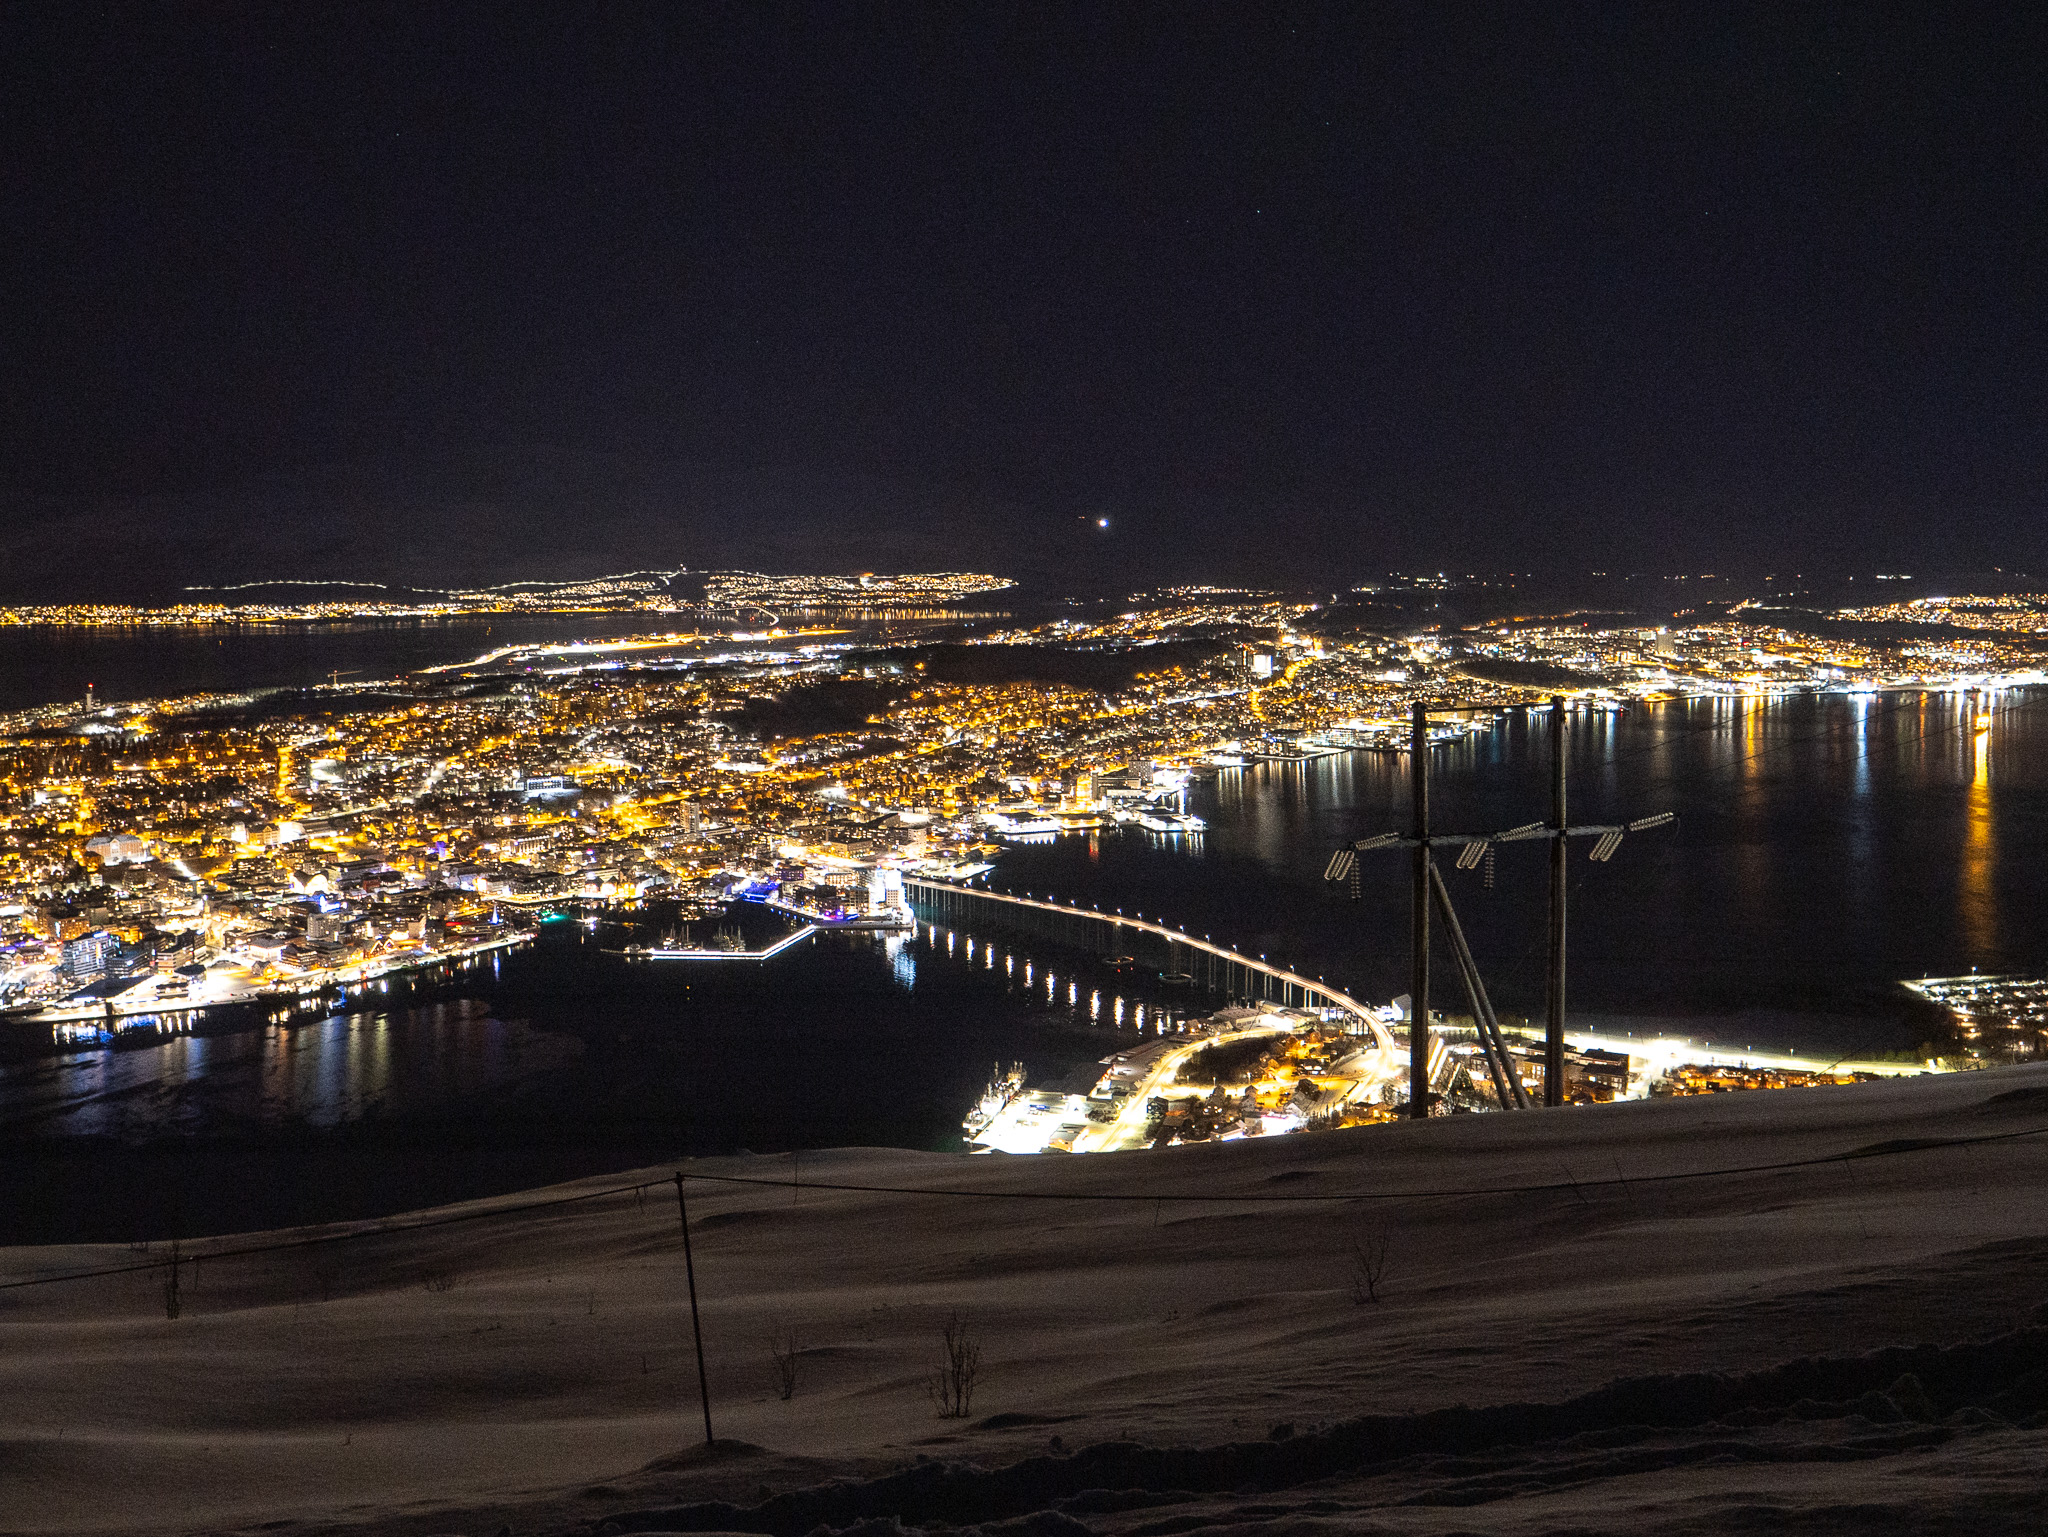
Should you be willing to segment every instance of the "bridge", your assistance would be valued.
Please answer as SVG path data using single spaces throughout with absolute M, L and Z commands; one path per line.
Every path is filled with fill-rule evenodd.
M 1319 979 L 1310 978 L 1161 923 L 1119 913 L 1111 913 L 904 874 L 904 895 L 932 913 L 962 920 L 980 915 L 985 921 L 1027 927 L 1061 941 L 1108 955 L 1133 953 L 1143 941 L 1164 942 L 1167 973 L 1185 973 L 1213 989 L 1234 996 L 1265 999 L 1290 1007 L 1339 1009 L 1350 1015 L 1381 1049 L 1406 1054 L 1371 1007 Z

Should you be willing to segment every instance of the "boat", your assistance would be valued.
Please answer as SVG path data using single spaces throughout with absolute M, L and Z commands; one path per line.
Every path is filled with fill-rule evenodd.
M 994 869 L 993 865 L 983 860 L 973 862 L 963 861 L 927 864 L 918 874 L 924 877 L 952 881 L 966 881 Z
M 1006 1073 L 997 1063 L 982 1097 L 963 1120 L 962 1129 L 969 1141 L 978 1137 L 1023 1089 L 1026 1079 L 1023 1062 L 1013 1062 Z
M 1054 818 L 1042 817 L 1013 822 L 1009 825 L 997 829 L 997 836 L 1007 839 L 1047 835 L 1062 831 L 1062 824 Z
M 1059 832 L 1062 823 L 1043 809 L 1035 806 L 1020 805 L 995 809 L 987 814 L 986 821 L 991 830 L 1000 838 Z
M 1205 830 L 1207 825 L 1204 819 L 1193 814 L 1175 811 L 1161 807 L 1146 807 L 1138 813 L 1139 824 L 1151 830 L 1162 832 L 1195 832 Z

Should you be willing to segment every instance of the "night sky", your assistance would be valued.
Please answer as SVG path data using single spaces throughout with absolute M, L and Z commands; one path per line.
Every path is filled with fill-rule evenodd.
M 276 574 L 530 576 L 630 565 L 977 566 L 1094 584 L 1187 577 L 1347 581 L 1403 564 L 1669 570 L 2025 565 L 2044 553 L 2048 58 L 2035 8 L 1724 7 L 583 5 L 93 6 L 75 1 L 0 11 L 0 495 L 10 594 Z

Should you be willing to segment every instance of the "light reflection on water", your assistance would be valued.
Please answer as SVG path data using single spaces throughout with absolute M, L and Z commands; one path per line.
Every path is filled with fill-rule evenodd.
M 857 1143 L 946 1147 L 996 1059 L 1026 1058 L 1038 1083 L 1094 1062 L 1124 1040 L 1176 1029 L 1223 1001 L 1191 990 L 1166 992 L 1061 945 L 992 928 L 925 926 L 912 936 L 833 936 L 717 979 L 606 960 L 579 939 L 509 957 L 464 978 L 486 998 L 452 999 L 278 1027 L 177 1036 L 148 1048 L 39 1059 L 0 1069 L 0 1129 L 11 1142 L 144 1144 L 248 1138 L 265 1156 L 228 1152 L 206 1170 L 224 1227 L 402 1206 L 641 1163 L 683 1144 L 706 1151 Z M 1745 1040 L 1815 1048 L 1815 1015 L 1856 1014 L 1855 1032 L 1896 1000 L 1901 976 L 2048 967 L 2035 915 L 2048 908 L 2048 721 L 2038 691 L 1984 700 L 1989 732 L 1973 731 L 1963 698 L 1944 694 L 1696 702 L 1580 719 L 1571 762 L 1573 815 L 1598 822 L 1675 809 L 1677 828 L 1630 837 L 1610 865 L 1573 859 L 1572 999 L 1586 1013 L 1740 1015 Z M 1335 842 L 1405 825 L 1408 767 L 1400 754 L 1359 753 L 1223 773 L 1191 797 L 1211 828 L 1202 840 L 1112 831 L 1010 851 L 994 881 L 1154 915 L 1252 954 L 1268 953 L 1370 1000 L 1407 990 L 1405 870 L 1397 856 L 1366 855 L 1365 900 L 1353 906 L 1319 880 Z M 1504 846 L 1493 890 L 1475 872 L 1445 872 L 1491 989 L 1505 1012 L 1541 1009 L 1544 861 L 1541 845 Z M 1442 750 L 1436 777 L 1439 827 L 1478 830 L 1539 820 L 1548 808 L 1544 722 L 1520 715 Z M 390 1175 L 350 1209 L 315 1175 L 268 1207 L 280 1145 L 407 1128 L 386 1156 L 358 1136 L 345 1154 Z M 468 1146 L 472 1162 L 425 1183 L 420 1147 Z M 78 1174 L 78 1211 L 128 1164 L 117 1159 Z M 146 1168 L 133 1176 L 138 1211 L 155 1198 Z M 1858 1035 L 1865 1049 L 1914 1044 Z
M 153 1045 L 24 1063 L 0 1073 L 0 1123 L 11 1133 L 139 1140 L 171 1130 L 331 1128 L 380 1116 L 399 1117 L 441 1110 L 461 1101 L 504 1094 L 571 1063 L 581 1050 L 576 1040 L 493 1018 L 483 1000 L 460 999 L 392 1013 L 361 1013 L 300 1024 L 174 1038 Z
M 1590 1010 L 1710 1014 L 1751 1009 L 1864 1013 L 1897 1009 L 1897 980 L 1929 974 L 2044 968 L 2048 955 L 2023 917 L 2048 907 L 2048 694 L 2033 688 L 1982 697 L 1989 734 L 1973 732 L 1962 693 L 1722 697 L 1572 714 L 1569 803 L 1574 820 L 1609 823 L 1672 809 L 1678 826 L 1629 837 L 1611 863 L 1594 865 L 1572 846 L 1572 995 Z M 1224 771 L 1195 790 L 1193 809 L 1211 823 L 1207 839 L 1172 849 L 1115 835 L 1085 860 L 1071 839 L 1006 855 L 992 881 L 999 887 L 1067 892 L 1084 904 L 1130 902 L 1255 953 L 1282 954 L 1366 998 L 1406 991 L 1406 868 L 1398 851 L 1363 855 L 1363 901 L 1338 901 L 1319 880 L 1330 849 L 1350 838 L 1408 827 L 1409 791 L 1405 753 L 1361 753 Z M 1549 812 L 1547 720 L 1516 710 L 1490 731 L 1437 749 L 1432 798 L 1438 830 L 1483 831 L 1544 819 Z M 1446 872 L 1476 951 L 1503 1008 L 1541 1009 L 1546 856 L 1537 843 L 1501 846 L 1493 890 L 1476 873 Z
M 622 961 L 585 934 L 555 936 L 506 960 L 506 982 L 488 998 L 461 998 L 285 1025 L 208 1021 L 199 1033 L 14 1063 L 0 1070 L 0 1115 L 8 1180 L 33 1179 L 40 1197 L 0 1204 L 0 1241 L 156 1233 L 182 1222 L 220 1230 L 398 1209 L 643 1164 L 676 1152 L 872 1144 L 957 1149 L 960 1117 L 978 1096 L 994 1062 L 1024 1061 L 1034 1083 L 1060 1083 L 1138 1033 L 1180 1028 L 1198 1000 L 1184 994 L 1169 1007 L 1145 996 L 1146 981 L 1095 975 L 1094 959 L 1051 943 L 927 926 L 913 935 L 830 934 L 794 948 L 765 968 L 678 968 Z
M 1990 718 L 1978 716 L 1973 709 L 1966 718 L 1965 738 L 1971 766 L 1967 816 L 1967 831 L 1961 877 L 1961 909 L 1964 928 L 1972 948 L 1985 953 L 1997 950 L 1997 913 L 1992 881 L 1996 856 L 1991 781 Z

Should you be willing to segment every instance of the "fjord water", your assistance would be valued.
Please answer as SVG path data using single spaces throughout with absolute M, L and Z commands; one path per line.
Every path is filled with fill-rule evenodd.
M 1903 1001 L 1901 978 L 2041 967 L 2048 893 L 2048 695 L 2037 689 L 1977 695 L 1917 692 L 1704 699 L 1571 713 L 1568 788 L 1571 821 L 1615 824 L 1670 810 L 1677 825 L 1629 835 L 1609 863 L 1591 862 L 1592 837 L 1572 841 L 1569 867 L 1571 996 L 1575 1013 L 1749 1024 L 1757 1044 L 1862 1050 L 1916 1043 L 1886 1039 Z M 1211 826 L 1204 836 L 1054 841 L 1005 856 L 995 884 L 1144 912 L 1382 999 L 1407 988 L 1409 862 L 1400 848 L 1361 854 L 1361 901 L 1339 901 L 1320 879 L 1329 852 L 1348 839 L 1411 828 L 1411 790 L 1405 753 L 1355 753 L 1226 772 L 1192 798 Z M 1432 820 L 1437 832 L 1495 832 L 1549 817 L 1549 725 L 1543 712 L 1520 711 L 1433 755 Z M 1542 1010 L 1548 853 L 1543 842 L 1500 845 L 1490 890 L 1482 870 L 1445 873 L 1497 1007 Z
M 468 662 L 507 646 L 535 647 L 692 631 L 700 621 L 691 613 L 596 612 L 563 614 L 487 614 L 457 617 L 173 626 L 111 625 L 94 627 L 0 626 L 0 712 L 83 699 L 90 686 L 102 702 L 124 702 L 272 688 L 305 689 L 338 677 L 345 685 L 392 679 L 416 669 Z M 862 638 L 950 632 L 956 623 L 922 612 L 897 616 L 841 616 L 830 621 L 836 629 Z
M 1055 1082 L 1205 1000 L 1161 991 L 1038 938 L 926 927 L 910 940 L 824 935 L 764 964 L 626 963 L 580 925 L 559 924 L 471 981 L 285 1027 L 224 1018 L 164 1044 L 14 1059 L 0 1070 L 0 1240 L 158 1237 L 397 1210 L 694 1153 L 867 1144 L 949 1149 L 993 1062 L 1024 1061 L 1034 1084 Z M 1926 1030 L 1897 981 L 1927 973 L 2038 969 L 2048 890 L 2048 716 L 2039 693 L 2009 692 L 1981 702 L 1980 731 L 1961 696 L 1908 694 L 1702 701 L 1573 715 L 1572 817 L 1606 823 L 1671 809 L 1677 825 L 1631 836 L 1605 865 L 1572 844 L 1572 1000 L 1581 1023 L 1854 1055 L 1913 1048 Z M 1400 851 L 1366 854 L 1359 904 L 1319 880 L 1338 841 L 1407 826 L 1408 766 L 1398 754 L 1357 754 L 1224 772 L 1190 792 L 1210 830 L 1196 837 L 1124 831 L 1017 846 L 1002 858 L 991 884 L 1158 917 L 1379 999 L 1407 990 L 1406 860 Z M 1437 828 L 1479 832 L 1540 820 L 1547 810 L 1547 734 L 1541 718 L 1516 714 L 1435 754 Z M 1490 890 L 1479 871 L 1446 873 L 1475 951 L 1504 1012 L 1541 1011 L 1545 874 L 1541 844 L 1502 847 Z
M 561 616 L 495 616 L 341 622 L 213 625 L 68 627 L 0 626 L 0 712 L 83 698 L 90 686 L 101 700 L 116 702 L 265 688 L 306 688 L 339 677 L 356 681 L 390 678 L 416 668 L 472 659 L 499 646 L 566 642 L 689 627 L 680 615 L 671 626 L 639 614 Z

